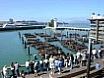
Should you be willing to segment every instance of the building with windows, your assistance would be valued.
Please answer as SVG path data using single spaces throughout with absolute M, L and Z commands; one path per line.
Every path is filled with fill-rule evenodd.
M 96 40 L 96 41 L 100 40 L 104 42 L 104 16 L 99 15 L 101 14 L 95 15 L 95 14 L 94 12 L 89 20 L 90 20 L 91 31 L 90 29 L 90 36 L 91 38 Z

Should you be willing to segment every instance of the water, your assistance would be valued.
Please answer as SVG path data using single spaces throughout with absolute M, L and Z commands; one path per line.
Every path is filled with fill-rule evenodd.
M 24 64 L 26 60 L 33 58 L 33 56 L 29 56 L 27 53 L 27 49 L 24 49 L 24 44 L 23 46 L 20 37 L 19 39 L 18 31 L 14 31 L 10 32 L 0 32 L 0 70 L 6 63 L 6 65 L 10 65 L 12 61 L 15 62 L 16 61 L 20 63 L 20 64 Z M 32 54 L 36 53 L 34 54 L 38 55 L 38 50 L 37 50 L 33 48 L 31 48 L 31 50 Z M 33 33 L 35 31 L 33 30 L 25 30 L 23 31 L 19 31 L 22 33 L 29 32 Z
M 16 31 L 4 32 L 0 32 L 0 69 L 2 69 L 2 68 L 5 64 L 9 66 L 11 63 L 12 62 L 16 62 L 16 61 L 20 63 L 20 64 L 24 64 L 26 60 L 30 59 L 34 59 L 33 56 L 36 55 L 37 55 L 38 58 L 40 58 L 39 53 L 38 55 L 38 50 L 34 49 L 36 48 L 31 48 L 31 54 L 33 55 L 29 56 L 29 54 L 28 56 L 27 49 L 24 49 L 24 45 L 22 43 L 21 39 L 19 37 L 18 32 L 21 32 L 21 34 L 26 33 L 34 33 L 32 34 L 37 33 L 46 33 L 50 35 L 51 35 L 55 32 L 62 32 L 62 34 L 66 34 L 66 32 L 67 30 L 61 31 L 57 30 L 59 31 L 54 31 L 50 29 L 35 29 L 33 30 L 20 30 Z M 51 43 L 62 48 L 64 52 L 65 50 L 66 54 L 67 52 L 71 52 L 69 50 L 65 48 L 58 42 L 56 43 Z M 75 33 L 75 32 L 79 33 L 78 31 L 74 31 L 74 32 L 68 30 L 68 32 L 71 33 Z M 85 34 L 87 32 L 82 33 L 84 32 L 81 33 Z

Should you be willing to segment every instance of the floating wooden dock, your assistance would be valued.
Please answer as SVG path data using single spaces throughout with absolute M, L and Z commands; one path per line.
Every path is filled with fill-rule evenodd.
M 57 38 L 54 38 L 46 34 L 43 34 L 43 33 L 38 33 L 38 34 L 31 34 L 31 33 L 26 33 L 23 35 L 24 40 L 23 40 L 25 44 L 25 48 L 27 48 L 27 46 L 33 47 L 36 48 L 37 50 L 39 50 L 39 53 L 41 56 L 44 56 L 45 54 L 48 54 L 50 56 L 50 55 L 58 55 L 58 48 L 56 48 L 54 45 L 49 44 L 47 41 L 46 42 L 43 42 L 38 39 L 37 36 L 43 37 L 43 38 L 52 38 L 52 39 L 57 39 Z M 61 53 L 62 53 L 62 50 Z M 28 48 L 28 49 L 30 49 Z M 29 50 L 28 50 L 29 51 Z

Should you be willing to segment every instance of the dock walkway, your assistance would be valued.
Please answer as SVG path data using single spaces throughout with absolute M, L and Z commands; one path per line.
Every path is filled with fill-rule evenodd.
M 70 68 L 64 68 L 62 69 L 63 70 L 61 74 L 58 74 L 58 72 L 56 72 L 53 74 L 54 76 L 53 78 L 72 78 L 73 77 L 74 78 L 75 77 L 76 78 L 77 77 L 77 78 L 79 77 L 80 78 L 80 75 L 82 77 L 84 75 L 88 74 L 86 73 L 86 70 L 87 70 L 87 66 L 81 66 L 81 64 L 79 64 L 80 65 L 74 66 L 74 68 L 71 71 Z M 28 74 L 28 75 L 25 75 L 25 78 L 52 78 L 50 77 L 51 74 L 50 73 L 51 73 L 51 71 L 39 72 L 37 76 L 35 73 L 34 74 Z M 95 64 L 96 64 L 96 62 L 99 62 L 101 66 L 101 68 L 103 68 L 104 71 L 104 58 L 103 59 L 97 59 L 93 62 L 93 64 L 91 65 L 91 72 L 90 73 L 92 72 L 93 73 L 94 70 L 96 73 Z M 21 65 L 21 67 L 25 67 L 25 65 L 23 64 Z M 17 77 L 17 78 L 21 78 L 21 77 Z M 9 69 L 10 67 L 8 67 Z M 79 76 L 77 77 L 77 76 Z M 104 73 L 103 73 L 104 74 Z M 97 75 L 97 74 L 96 74 Z
M 58 72 L 54 73 L 54 77 L 52 77 L 53 78 L 63 78 L 64 75 L 64 77 L 65 78 L 67 78 L 65 76 L 70 75 L 76 72 L 79 72 L 85 70 L 86 71 L 87 67 L 88 66 L 83 66 L 82 68 L 81 63 L 79 66 L 81 67 L 76 67 L 71 70 L 69 68 L 65 69 L 67 68 L 63 68 L 63 70 L 61 74 L 58 74 Z M 50 76 L 51 75 L 50 72 L 52 71 L 47 71 L 49 72 L 44 72 L 38 73 L 38 76 L 36 76 L 35 74 L 31 74 L 24 76 L 27 78 L 51 78 Z M 95 63 L 98 62 L 103 66 L 102 68 L 104 68 L 104 63 L 104 59 L 96 59 L 92 66 L 90 67 L 93 68 L 91 67 L 95 67 Z M 91 70 L 96 70 L 94 69 L 93 69 Z M 70 77 L 71 78 L 74 76 Z M 63 72 L 64 71 L 66 72 Z M 84 72 L 83 71 L 83 73 L 84 73 Z M 76 74 L 76 76 L 77 76 L 77 75 Z M 86 72 L 85 72 L 85 73 L 86 73 Z

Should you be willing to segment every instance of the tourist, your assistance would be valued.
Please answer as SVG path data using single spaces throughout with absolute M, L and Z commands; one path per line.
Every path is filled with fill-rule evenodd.
M 74 56 L 74 64 L 77 65 L 78 65 L 78 60 L 76 54 Z
M 43 62 L 42 58 L 39 62 L 39 70 L 42 71 L 43 71 Z
M 37 59 L 34 63 L 34 73 L 35 71 L 34 76 L 38 76 L 39 66 L 39 61 Z
M 100 47 L 98 50 L 98 58 L 102 58 L 102 52 Z
M 68 68 L 68 60 L 69 59 L 65 58 L 64 63 L 65 64 L 65 68 Z
M 34 71 L 34 61 L 31 60 L 30 63 L 30 67 L 31 71 L 30 71 L 33 75 Z
M 65 60 L 64 62 L 65 58 L 65 55 L 62 54 L 61 58 L 62 62 L 62 68 L 65 67 L 65 62 L 64 64 Z
M 82 66 L 86 66 L 86 53 L 84 51 L 82 54 Z
M 4 78 L 3 70 L 1 70 L 1 77 Z
M 28 59 L 25 63 L 26 71 L 27 69 L 27 74 L 29 74 L 29 68 L 30 66 L 29 65 L 30 63 Z
M 56 57 L 54 61 L 55 67 L 56 72 L 58 69 L 58 63 L 59 61 L 57 57 Z
M 71 69 L 73 69 L 74 59 L 74 58 L 73 54 L 70 54 L 71 65 Z
M 16 61 L 14 65 L 15 69 L 15 72 L 17 76 L 20 76 L 19 71 L 19 65 Z
M 72 64 L 71 55 L 68 59 L 68 68 L 69 66 L 71 71 L 72 68 Z
M 7 69 L 6 65 L 4 65 L 3 70 L 3 77 L 6 78 L 7 78 Z
M 32 55 L 34 56 L 34 72 L 37 73 L 39 68 L 39 61 L 37 57 L 37 54 Z
M 38 71 L 39 65 L 39 61 L 38 60 L 34 62 L 34 72 L 37 73 Z
M 81 53 L 78 49 L 78 52 L 76 54 L 78 62 L 78 65 L 81 61 Z
M 100 63 L 98 62 L 96 62 L 95 66 L 96 70 L 99 70 L 101 67 Z
M 49 68 L 49 60 L 47 58 L 46 56 L 43 62 L 44 62 L 44 70 L 47 70 L 48 72 Z
M 12 61 L 10 68 L 11 68 L 12 75 L 14 78 L 15 74 L 15 70 L 14 63 Z
M 52 73 L 55 67 L 54 63 L 54 59 L 52 55 L 51 55 L 49 59 L 49 66 L 51 70 Z
M 45 58 L 48 58 L 49 56 L 47 52 L 45 54 Z
M 93 60 L 96 59 L 97 50 L 94 48 L 92 51 L 92 56 Z
M 61 74 L 62 66 L 62 61 L 61 56 L 58 60 L 58 74 Z

